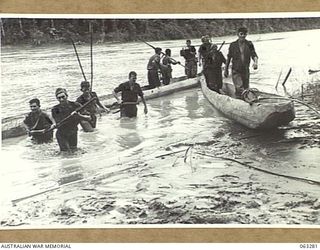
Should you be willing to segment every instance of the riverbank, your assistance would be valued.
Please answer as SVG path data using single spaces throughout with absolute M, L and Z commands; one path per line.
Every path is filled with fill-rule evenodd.
M 217 37 L 231 35 L 235 35 L 238 28 L 245 25 L 249 30 L 249 34 L 257 34 L 292 31 L 320 28 L 320 18 L 261 18 L 257 19 L 251 18 L 225 19 L 43 19 L 21 18 L 3 18 L 0 22 L 2 37 L 2 45 L 21 45 L 32 44 L 35 46 L 40 46 L 46 44 L 59 44 L 70 43 L 70 36 L 77 44 L 90 43 L 91 35 L 91 26 L 93 31 L 93 39 L 94 43 L 116 42 L 128 42 L 137 41 L 140 39 L 151 41 L 174 40 L 179 39 L 199 39 L 204 35 L 209 35 L 212 37 Z

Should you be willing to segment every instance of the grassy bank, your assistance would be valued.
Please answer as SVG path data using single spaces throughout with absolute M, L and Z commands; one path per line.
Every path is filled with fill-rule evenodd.
M 302 85 L 300 95 L 301 99 L 308 103 L 309 104 L 315 107 L 320 108 L 320 80 L 317 81 L 312 83 L 309 83 Z

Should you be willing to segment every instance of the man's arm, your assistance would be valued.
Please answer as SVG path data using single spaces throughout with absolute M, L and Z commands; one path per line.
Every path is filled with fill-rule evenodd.
M 200 49 L 201 51 L 201 45 L 199 48 L 198 55 L 198 59 L 199 65 L 201 68 L 202 60 L 202 55 Z
M 147 106 L 145 100 L 143 96 L 141 96 L 141 100 L 144 105 L 144 113 L 147 114 L 148 112 Z
M 29 135 L 30 135 L 30 127 L 32 127 L 28 125 L 30 125 L 29 122 L 29 116 L 26 116 L 23 122 L 22 123 L 23 126 L 26 130 Z
M 113 90 L 112 94 L 115 98 L 116 99 L 118 104 L 121 104 L 121 100 L 119 98 L 117 94 L 118 93 L 122 91 L 122 84 L 121 84 Z
M 77 111 L 73 111 L 70 115 L 77 116 L 80 120 L 91 121 L 91 116 L 89 115 L 82 114 L 78 111 L 77 113 Z M 76 109 L 82 106 L 80 103 L 75 102 L 76 106 L 77 106 Z
M 254 70 L 258 69 L 258 57 L 254 57 L 253 59 L 254 63 L 253 64 L 253 68 Z
M 226 59 L 221 51 L 219 51 L 220 56 L 222 61 L 222 63 L 226 64 Z M 230 62 L 229 61 L 229 63 L 230 63 Z
M 139 84 L 137 84 L 138 88 L 138 95 L 140 96 L 141 100 L 144 105 L 144 113 L 147 114 L 148 112 L 148 111 L 145 99 L 144 100 L 144 96 L 141 88 Z
M 99 107 L 105 111 L 108 112 L 110 112 L 110 110 L 103 105 L 100 101 L 96 93 L 94 92 L 92 92 L 94 97 L 96 98 L 96 103 L 98 106 Z
M 98 106 L 102 109 L 107 112 L 110 112 L 110 110 L 103 105 L 97 97 L 97 101 L 96 102 Z
M 230 44 L 228 53 L 227 58 L 225 65 L 224 76 L 227 77 L 229 76 L 229 67 L 231 60 L 232 56 L 231 51 L 232 53 L 232 44 Z
M 255 69 L 255 71 L 258 67 L 258 57 L 253 44 L 250 40 L 249 42 L 249 46 L 251 53 L 251 55 L 250 55 L 253 60 L 253 69 Z
M 175 65 L 178 64 L 182 64 L 180 62 L 175 60 L 170 57 L 169 59 L 171 64 Z
M 119 97 L 118 97 L 116 92 L 115 91 L 114 89 L 112 93 L 115 98 L 116 99 L 118 104 L 121 104 L 121 101 Z
M 91 116 L 87 115 L 84 115 L 79 112 L 74 111 L 70 114 L 78 116 L 80 119 L 80 120 L 91 121 Z

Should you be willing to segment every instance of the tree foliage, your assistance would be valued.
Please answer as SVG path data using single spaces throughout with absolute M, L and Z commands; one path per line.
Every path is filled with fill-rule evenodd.
M 284 18 L 234 19 L 43 19 L 21 18 L 3 18 L 0 23 L 2 45 L 9 45 L 30 44 L 39 45 L 49 43 L 58 43 L 69 42 L 70 37 L 75 41 L 79 43 L 86 43 L 90 41 L 90 33 L 89 28 L 90 22 L 93 26 L 93 33 L 94 41 L 101 43 L 106 42 L 122 42 L 135 41 L 139 39 L 154 40 L 188 39 L 199 38 L 203 35 L 209 35 L 213 37 L 235 34 L 238 27 L 245 26 L 248 28 L 250 33 L 266 33 L 273 32 L 290 31 L 306 29 L 316 29 L 320 28 L 320 18 Z

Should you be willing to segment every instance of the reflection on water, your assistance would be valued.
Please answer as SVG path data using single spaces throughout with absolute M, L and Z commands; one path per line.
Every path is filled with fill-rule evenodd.
M 199 102 L 199 96 L 197 91 L 194 91 L 190 94 L 192 95 L 186 95 L 185 99 L 186 105 L 186 109 L 188 112 L 188 117 L 190 118 L 194 118 L 200 115 L 198 112 L 197 112 L 200 107 Z
M 86 171 L 82 164 L 84 164 L 77 158 L 67 158 L 62 160 L 61 160 L 60 164 L 58 167 L 56 176 L 56 180 L 59 185 L 63 185 L 84 179 Z
M 139 119 L 137 118 L 121 118 L 119 124 L 121 129 L 125 130 L 125 134 L 118 135 L 117 139 L 116 141 L 121 148 L 126 149 L 132 148 L 139 145 L 142 141 L 142 139 L 139 135 L 137 131 L 137 123 Z

